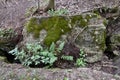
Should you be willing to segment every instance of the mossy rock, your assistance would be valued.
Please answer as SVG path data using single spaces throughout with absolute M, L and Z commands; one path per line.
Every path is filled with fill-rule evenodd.
M 32 33 L 32 35 L 33 35 L 35 39 L 40 38 L 41 38 L 40 35 L 41 31 L 44 30 L 47 32 L 43 42 L 44 42 L 45 45 L 49 46 L 52 42 L 56 42 L 56 41 L 60 40 L 61 36 L 70 32 L 71 32 L 71 31 L 76 24 L 76 26 L 80 26 L 84 27 L 88 25 L 89 24 L 89 20 L 97 15 L 93 14 L 84 14 L 82 15 L 68 16 L 69 17 L 64 16 L 60 16 L 44 17 L 35 17 L 29 18 L 31 19 L 27 22 L 26 27 L 25 27 L 28 33 Z
M 2 50 L 8 52 L 15 47 L 13 45 L 15 44 L 10 42 L 13 42 L 11 41 L 15 36 L 16 35 L 13 29 L 9 28 L 5 29 L 6 28 L 0 28 L 0 50 Z
M 21 35 L 22 31 L 21 28 L 17 27 L 19 28 L 13 28 L 15 29 L 11 28 L 0 28 L 0 52 L 2 52 L 0 55 L 4 55 L 4 53 L 8 53 L 10 51 L 15 48 L 15 47 L 22 39 L 22 33 Z
M 64 40 L 66 41 L 71 41 L 75 42 L 77 46 L 81 49 L 85 49 L 86 53 L 93 52 L 93 56 L 98 55 L 96 56 L 100 56 L 97 54 L 100 53 L 104 54 L 103 53 L 106 47 L 105 44 L 106 32 L 106 28 L 104 24 L 104 19 L 98 15 L 93 13 L 86 13 L 81 15 L 67 16 L 61 16 L 43 17 L 34 17 L 30 18 L 26 25 L 24 29 L 24 42 L 27 43 L 25 42 L 31 43 L 36 42 L 40 42 L 40 43 L 48 46 L 53 42 L 59 42 L 57 41 L 62 40 L 64 39 L 60 39 L 65 35 L 66 36 Z M 96 53 L 97 51 L 98 53 Z M 101 54 L 100 55 L 101 58 Z M 95 61 L 97 61 L 96 59 Z M 77 35 L 79 36 L 76 36 Z M 100 58 L 99 59 L 100 61 Z
M 110 37 L 111 42 L 110 46 L 111 48 L 111 52 L 112 50 L 114 54 L 118 56 L 119 55 L 120 57 L 120 34 L 118 32 L 117 34 L 113 34 L 111 38 Z
M 107 27 L 107 31 L 108 39 L 109 43 L 108 41 L 108 51 L 112 51 L 115 55 L 120 55 L 120 16 L 116 16 L 118 17 L 114 19 L 114 18 L 109 20 Z

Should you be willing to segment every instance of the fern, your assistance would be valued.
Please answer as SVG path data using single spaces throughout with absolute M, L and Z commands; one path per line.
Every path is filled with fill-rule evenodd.
M 73 56 L 69 56 L 63 55 L 62 54 L 61 59 L 71 61 L 73 61 Z
M 32 64 L 37 65 L 41 63 L 50 65 L 51 67 L 53 64 L 57 59 L 58 58 L 54 55 L 55 49 L 55 45 L 53 42 L 48 50 L 48 48 L 44 49 L 39 43 L 30 43 L 32 44 L 28 43 L 25 45 L 25 46 L 27 50 L 21 49 L 23 50 L 19 51 L 18 48 L 16 48 L 10 51 L 9 53 L 11 53 L 11 54 L 16 56 L 15 60 L 16 59 L 19 59 L 22 64 L 22 65 L 26 66 L 30 66 Z
M 62 51 L 62 50 L 64 46 L 65 42 L 61 42 L 58 48 L 57 49 L 58 52 Z

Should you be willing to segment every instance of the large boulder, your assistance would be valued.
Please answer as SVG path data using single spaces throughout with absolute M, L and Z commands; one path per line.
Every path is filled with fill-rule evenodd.
M 59 43 L 59 41 L 66 41 L 75 43 L 77 47 L 81 48 L 79 49 L 84 49 L 84 50 L 87 55 L 87 62 L 91 62 L 89 63 L 95 62 L 101 60 L 103 53 L 106 47 L 105 44 L 105 40 L 106 36 L 105 34 L 106 28 L 103 23 L 105 19 L 101 18 L 99 15 L 92 13 L 87 13 L 80 15 L 71 16 L 65 17 L 67 16 L 62 16 L 44 17 L 34 17 L 30 18 L 30 20 L 26 23 L 26 27 L 25 27 L 23 32 L 24 38 L 23 42 L 20 44 L 25 44 L 27 41 L 27 43 L 40 42 L 40 43 L 45 45 L 48 46 L 53 42 Z

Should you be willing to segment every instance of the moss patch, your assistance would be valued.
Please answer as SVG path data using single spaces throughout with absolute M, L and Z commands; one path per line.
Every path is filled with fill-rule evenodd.
M 106 32 L 102 32 L 104 33 L 101 33 L 101 38 L 98 39 L 101 40 L 97 42 L 99 42 L 100 49 L 104 51 L 106 48 L 105 40 L 106 38 Z
M 73 27 L 74 23 L 75 25 L 77 21 L 77 25 L 81 26 L 79 27 L 84 27 L 89 25 L 89 23 L 90 19 L 95 18 L 97 18 L 97 14 L 91 13 L 93 14 L 89 13 L 87 14 L 79 15 L 71 16 L 71 23 Z
M 65 33 L 70 31 L 71 29 L 68 25 L 68 20 L 63 17 L 59 16 L 60 17 L 56 16 L 55 17 L 43 18 L 44 19 L 35 18 L 35 17 L 30 19 L 29 24 L 28 22 L 26 29 L 27 27 L 27 31 L 30 33 L 33 33 L 34 37 L 37 38 L 38 38 L 40 34 L 39 34 L 42 29 L 45 29 L 47 31 L 47 35 L 44 40 L 44 43 L 49 46 L 52 42 L 56 42 L 60 37 L 62 34 L 66 34 Z

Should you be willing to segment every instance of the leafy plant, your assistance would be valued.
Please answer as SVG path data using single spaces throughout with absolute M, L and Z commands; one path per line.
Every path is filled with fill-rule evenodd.
M 70 79 L 66 77 L 65 76 L 63 80 L 68 80 Z
M 80 50 L 80 54 L 79 52 L 80 58 L 79 57 L 76 61 L 76 66 L 80 67 L 81 66 L 85 66 L 86 64 L 85 55 L 83 50 L 81 48 Z
M 65 42 L 61 42 L 57 49 L 58 52 L 61 52 L 64 46 Z
M 42 63 L 46 65 L 52 66 L 53 64 L 57 59 L 57 57 L 55 55 L 56 52 L 59 52 L 63 49 L 64 43 L 63 41 L 59 46 L 57 49 L 55 45 L 53 42 L 49 48 L 45 48 L 43 47 L 38 43 L 28 43 L 24 46 L 27 48 L 21 50 L 20 52 L 17 47 L 9 52 L 10 53 L 13 55 L 17 56 L 16 57 L 15 59 L 21 60 L 20 61 L 24 66 L 37 65 Z
M 54 47 L 55 49 L 53 42 L 52 45 L 51 44 L 50 48 L 44 49 L 40 44 L 36 43 L 30 43 L 32 44 L 29 43 L 28 45 L 28 43 L 25 45 L 26 49 L 22 49 L 21 51 L 17 51 L 19 50 L 16 48 L 9 52 L 10 53 L 16 56 L 15 60 L 16 59 L 19 59 L 22 64 L 26 66 L 28 66 L 32 64 L 37 65 L 41 63 L 45 64 L 49 64 L 51 66 L 57 59 L 57 58 L 54 53 Z
M 50 16 L 57 16 L 61 15 L 65 15 L 69 12 L 65 9 L 60 9 L 55 11 L 52 9 L 53 10 L 49 10 L 48 13 Z
M 62 54 L 61 59 L 71 61 L 73 61 L 73 56 L 69 56 L 63 55 Z

